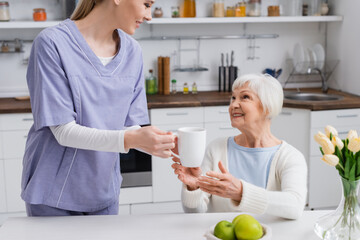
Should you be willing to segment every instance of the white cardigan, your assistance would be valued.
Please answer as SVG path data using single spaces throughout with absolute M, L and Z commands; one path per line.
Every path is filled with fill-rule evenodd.
M 194 191 L 188 191 L 185 185 L 183 185 L 182 192 L 182 199 L 183 207 L 185 212 L 235 212 L 239 211 L 260 214 L 264 213 L 290 219 L 298 219 L 302 214 L 306 200 L 307 192 L 307 167 L 305 159 L 301 152 L 283 140 L 281 145 L 274 156 L 271 165 L 266 189 L 261 188 L 246 182 L 242 180 L 243 189 L 242 198 L 240 204 L 230 199 L 208 194 L 198 189 Z M 228 138 L 220 138 L 209 144 L 201 167 L 204 175 L 209 171 L 215 171 L 219 172 L 218 163 L 220 159 L 228 170 L 227 147 Z

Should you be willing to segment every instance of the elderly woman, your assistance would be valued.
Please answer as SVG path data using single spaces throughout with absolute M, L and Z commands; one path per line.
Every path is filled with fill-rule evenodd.
M 187 168 L 181 165 L 179 159 L 173 158 L 175 162 L 172 166 L 179 179 L 184 183 L 182 191 L 182 201 L 185 212 L 234 212 L 239 211 L 260 214 L 267 214 L 290 219 L 298 219 L 302 214 L 305 203 L 307 191 L 307 166 L 303 155 L 295 148 L 286 142 L 275 137 L 271 132 L 271 119 L 281 112 L 283 101 L 283 92 L 280 83 L 274 78 L 269 75 L 259 75 L 251 74 L 242 76 L 235 81 L 232 87 L 232 94 L 229 111 L 232 126 L 240 131 L 240 135 L 217 139 L 208 145 L 201 168 Z

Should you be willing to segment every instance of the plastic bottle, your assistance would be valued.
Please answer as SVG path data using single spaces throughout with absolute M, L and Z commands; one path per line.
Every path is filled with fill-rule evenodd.
M 154 76 L 153 71 L 151 68 L 149 71 L 149 74 L 147 78 L 146 79 L 146 94 L 156 94 L 157 92 L 157 78 Z

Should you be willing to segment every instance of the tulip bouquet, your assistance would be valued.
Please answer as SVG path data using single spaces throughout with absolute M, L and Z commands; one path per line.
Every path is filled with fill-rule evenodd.
M 340 139 L 337 130 L 331 126 L 326 126 L 325 133 L 319 132 L 314 136 L 315 141 L 320 145 L 320 150 L 322 154 L 322 160 L 328 164 L 335 167 L 341 176 L 343 191 L 343 195 L 342 200 L 334 213 L 328 215 L 328 219 L 321 219 L 315 226 L 315 231 L 318 233 L 317 227 L 322 227 L 321 236 L 324 239 L 360 239 L 360 208 L 358 202 L 358 190 L 360 175 L 360 138 L 355 130 L 350 130 L 345 140 Z

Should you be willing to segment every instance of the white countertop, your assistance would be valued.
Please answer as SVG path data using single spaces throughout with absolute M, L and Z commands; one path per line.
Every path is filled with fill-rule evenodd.
M 0 240 L 7 240 L 99 240 L 142 239 L 151 240 L 155 239 L 178 240 L 204 239 L 203 235 L 209 228 L 221 220 L 226 220 L 231 221 L 238 213 L 208 213 L 204 214 L 172 214 L 150 215 L 108 216 L 52 217 L 21 217 L 9 218 L 0 229 Z M 330 211 L 305 211 L 301 219 L 297 220 L 287 220 L 269 216 L 254 215 L 260 222 L 266 224 L 272 228 L 272 239 L 277 240 L 316 240 L 318 239 L 313 230 L 314 224 L 317 218 L 329 212 Z

